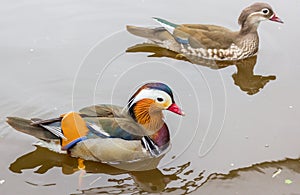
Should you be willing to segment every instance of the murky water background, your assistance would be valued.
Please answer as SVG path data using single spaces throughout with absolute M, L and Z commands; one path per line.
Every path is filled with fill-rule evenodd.
M 300 2 L 295 0 L 286 2 L 269 1 L 278 15 L 285 21 L 284 25 L 265 21 L 259 28 L 260 40 L 260 51 L 253 67 L 253 74 L 244 67 L 230 66 L 220 69 L 215 69 L 170 58 L 149 58 L 147 53 L 124 53 L 127 48 L 144 41 L 125 32 L 126 24 L 149 26 L 156 26 L 151 16 L 158 16 L 177 23 L 210 23 L 222 25 L 232 29 L 238 29 L 237 18 L 244 7 L 249 5 L 253 1 L 162 1 L 69 1 L 53 1 L 45 2 L 31 0 L 26 2 L 10 1 L 3 1 L 0 10 L 0 61 L 2 69 L 0 76 L 0 121 L 0 149 L 1 159 L 0 186 L 1 194 L 20 194 L 26 192 L 37 194 L 127 193 L 152 192 L 221 194 L 300 194 L 299 158 L 300 96 L 298 81 L 300 74 L 300 68 L 298 60 L 299 31 L 298 24 Z M 46 118 L 93 104 L 108 103 L 124 105 L 131 94 L 143 82 L 158 80 L 169 84 L 174 91 L 175 98 L 188 115 L 182 118 L 166 112 L 166 119 L 172 135 L 172 150 L 163 158 L 157 170 L 142 172 L 129 172 L 98 163 L 86 163 L 86 172 L 79 170 L 76 159 L 31 146 L 37 139 L 16 132 L 5 123 L 5 116 L 37 117 Z M 269 81 L 258 87 L 259 76 L 272 77 Z M 256 91 L 253 95 L 247 95 L 247 88 Z M 251 77 L 251 83 L 244 79 L 245 75 Z

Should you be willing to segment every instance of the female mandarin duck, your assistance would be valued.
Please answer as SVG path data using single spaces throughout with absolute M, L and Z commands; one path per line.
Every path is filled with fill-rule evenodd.
M 137 90 L 134 95 L 130 98 L 125 108 L 113 105 L 97 105 L 84 108 L 79 111 L 79 113 L 74 112 L 70 112 L 57 118 L 45 120 L 37 119 L 28 120 L 16 117 L 8 117 L 7 122 L 14 128 L 19 131 L 33 136 L 42 140 L 41 146 L 47 147 L 51 150 L 62 152 L 66 151 L 72 156 L 87 160 L 106 162 L 111 164 L 115 163 L 135 161 L 160 156 L 165 153 L 170 145 L 170 141 L 169 130 L 163 119 L 163 110 L 168 110 L 180 115 L 185 115 L 182 111 L 175 103 L 171 89 L 166 85 L 162 83 L 147 83 Z
M 260 21 L 269 20 L 281 23 L 283 23 L 281 19 L 276 16 L 270 5 L 263 3 L 256 3 L 244 9 L 239 17 L 238 22 L 241 26 L 240 30 L 236 32 L 230 30 L 224 27 L 214 25 L 194 24 L 186 24 L 178 25 L 159 18 L 153 18 L 164 27 L 162 27 L 152 29 L 132 26 L 127 26 L 127 30 L 131 33 L 138 36 L 144 37 L 150 40 L 150 42 L 184 55 L 191 55 L 213 60 L 238 60 L 253 56 L 257 53 L 259 44 L 259 39 L 257 31 Z

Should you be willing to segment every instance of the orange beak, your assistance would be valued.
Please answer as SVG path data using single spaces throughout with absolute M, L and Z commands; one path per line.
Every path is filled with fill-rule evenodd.
M 277 14 L 273 14 L 273 15 L 269 20 L 281 23 L 284 23 L 280 18 L 275 15 Z
M 176 103 L 172 103 L 174 104 L 171 104 L 167 110 L 168 110 L 179 115 L 180 115 L 184 116 L 185 114 L 179 107 Z

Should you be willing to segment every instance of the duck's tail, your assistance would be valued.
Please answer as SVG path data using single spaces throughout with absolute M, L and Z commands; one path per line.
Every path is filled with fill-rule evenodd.
M 128 32 L 129 32 L 134 35 L 141 37 L 143 37 L 156 42 L 163 42 L 161 41 L 172 39 L 172 35 L 163 27 L 153 28 L 137 27 L 135 26 L 127 25 L 126 27 Z
M 38 125 L 33 125 L 32 123 L 34 122 L 31 120 L 25 119 L 17 117 L 7 117 L 7 123 L 12 127 L 18 131 L 32 136 L 45 141 L 50 141 L 56 139 L 58 139 L 58 137 L 49 131 Z

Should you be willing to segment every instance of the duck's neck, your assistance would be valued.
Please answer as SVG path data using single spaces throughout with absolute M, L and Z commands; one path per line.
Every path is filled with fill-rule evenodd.
M 163 119 L 163 114 L 161 110 L 156 108 L 152 106 L 153 100 L 145 100 L 137 102 L 133 105 L 130 106 L 128 110 L 130 115 L 133 119 L 147 130 L 146 136 L 147 134 L 153 141 L 157 146 L 163 149 L 169 146 L 170 139 L 169 130 Z
M 256 54 L 258 50 L 259 44 L 259 38 L 257 30 L 259 23 L 260 22 L 252 23 L 250 22 L 252 21 L 245 21 L 245 23 L 242 23 L 241 28 L 237 37 L 238 38 L 236 42 L 237 44 L 244 52 L 242 53 L 243 57 L 248 57 Z
M 257 34 L 257 29 L 259 25 L 260 22 L 258 21 L 254 22 L 247 20 L 245 22 L 241 24 L 241 28 L 239 32 L 239 34 L 243 36 L 248 34 L 253 33 Z
M 129 111 L 129 113 L 134 120 L 141 125 L 148 131 L 153 132 L 149 134 L 148 135 L 156 134 L 155 133 L 157 132 L 162 128 L 164 124 L 163 115 L 162 111 L 152 106 L 153 100 L 148 99 L 150 100 L 145 99 L 147 100 L 140 101 L 130 106 Z

